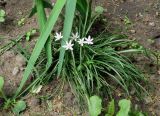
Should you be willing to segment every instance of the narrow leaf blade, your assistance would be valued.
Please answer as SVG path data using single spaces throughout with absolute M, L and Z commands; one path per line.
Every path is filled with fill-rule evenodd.
M 63 46 L 68 39 L 69 39 L 72 27 L 74 16 L 75 11 L 76 7 L 77 0 L 67 0 L 65 12 L 65 18 L 63 32 L 63 39 L 61 43 L 61 46 Z M 61 72 L 64 58 L 65 50 L 65 49 L 61 47 L 59 59 L 58 72 L 58 77 L 59 77 Z
M 33 50 L 32 54 L 30 58 L 27 66 L 24 73 L 23 78 L 18 89 L 15 94 L 14 98 L 19 94 L 23 87 L 26 81 L 28 80 L 29 76 L 31 73 L 36 61 L 38 58 L 47 40 L 47 39 L 49 36 L 58 18 L 59 14 L 60 14 L 62 9 L 65 4 L 66 0 L 58 0 L 55 5 L 47 22 L 46 23 L 44 28 L 43 29 L 42 33 L 41 33 L 39 38 Z

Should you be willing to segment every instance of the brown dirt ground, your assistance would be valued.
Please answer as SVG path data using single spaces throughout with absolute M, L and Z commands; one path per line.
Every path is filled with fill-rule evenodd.
M 148 49 L 155 50 L 153 51 L 158 51 L 160 47 L 160 37 L 159 39 L 160 31 L 160 26 L 159 28 L 160 22 L 160 0 L 102 0 L 102 2 L 101 2 L 97 0 L 97 3 L 105 7 L 106 8 L 106 12 L 105 14 L 109 21 L 110 25 L 109 29 L 118 30 L 114 33 L 120 32 L 126 34 L 132 39 L 136 39 L 137 41 Z M 148 112 L 150 116 L 160 116 L 160 87 L 160 80 L 159 69 L 156 69 L 154 65 L 153 67 L 152 61 L 146 58 L 142 57 L 136 58 L 136 55 L 135 58 L 138 61 L 137 65 L 139 65 L 144 71 L 148 76 L 151 83 L 152 89 L 149 89 L 150 95 L 150 96 L 145 98 L 144 103 L 140 104 L 144 110 Z M 126 24 L 126 18 L 130 23 L 131 24 Z M 154 40 L 150 43 L 149 40 Z
M 105 15 L 108 20 L 109 24 L 108 29 L 115 33 L 123 33 L 127 34 L 130 38 L 135 39 L 147 48 L 159 50 L 160 42 L 158 38 L 153 44 L 148 41 L 149 40 L 159 35 L 160 35 L 160 0 L 95 0 L 94 4 L 103 6 L 105 9 Z M 46 95 L 46 91 L 51 96 L 54 90 L 54 86 L 58 85 L 59 81 L 55 81 L 48 85 L 43 87 L 42 91 L 39 95 L 35 95 L 29 94 L 24 98 L 27 102 L 27 108 L 25 112 L 23 112 L 23 116 L 71 116 L 75 114 L 82 116 L 87 116 L 87 112 L 82 114 L 79 110 L 74 96 L 70 91 L 69 87 L 66 85 L 63 87 L 62 94 L 54 96 L 53 98 L 46 101 L 38 99 L 39 97 L 43 97 Z M 5 24 L 0 24 L 0 35 L 6 36 L 4 37 L 8 39 L 0 39 L 0 46 L 4 45 L 4 44 L 9 42 L 9 40 L 15 38 L 19 35 L 23 34 L 27 31 L 33 28 L 38 28 L 35 16 L 28 20 L 27 16 L 31 9 L 32 4 L 32 0 L 6 0 L 7 4 L 5 6 L 1 6 L 3 0 L 0 0 L 0 7 L 5 8 L 7 15 Z M 11 50 L 0 56 L 0 73 L 5 79 L 5 90 L 8 95 L 12 95 L 15 91 L 22 77 L 23 71 L 24 65 L 25 67 L 25 62 L 22 57 L 17 54 L 14 50 Z M 151 62 L 149 59 L 142 57 L 137 58 L 137 63 L 147 74 L 150 80 L 153 85 L 153 89 L 150 92 L 151 96 L 145 98 L 143 104 L 139 104 L 143 107 L 144 111 L 149 112 L 150 116 L 160 116 L 160 76 L 160 72 L 154 67 L 156 66 L 151 67 Z M 19 19 L 26 17 L 26 20 L 24 25 L 20 27 L 17 24 Z M 6 111 L 1 111 L 0 115 L 5 116 L 11 116 L 14 115 L 10 112 L 6 113 Z M 127 17 L 131 24 L 126 24 Z M 13 70 L 18 70 L 18 73 L 16 74 L 13 73 Z M 32 43 L 28 45 L 33 46 Z

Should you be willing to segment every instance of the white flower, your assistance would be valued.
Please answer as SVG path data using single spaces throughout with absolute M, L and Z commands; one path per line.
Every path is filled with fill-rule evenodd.
M 79 40 L 78 42 L 82 47 L 85 42 L 84 39 L 86 38 L 83 38 Z
M 33 89 L 35 90 L 31 90 L 33 91 L 31 92 L 36 94 L 40 92 L 42 88 L 42 85 L 40 85 L 35 88 Z
M 90 37 L 92 36 L 88 36 L 88 38 L 85 38 L 85 43 L 89 44 L 93 44 L 93 38 Z
M 73 32 L 71 38 L 76 41 L 77 41 L 77 40 L 79 37 L 79 35 L 77 31 L 75 35 Z
M 65 43 L 67 44 L 61 47 L 65 48 L 67 50 L 73 50 L 73 45 L 75 44 L 70 43 L 73 41 L 69 40 L 71 41 Z
M 56 4 L 53 2 L 52 5 L 53 6 Z
M 57 39 L 54 40 L 57 41 L 63 38 L 62 34 L 60 33 L 62 32 L 58 33 L 56 31 L 56 36 L 53 36 Z

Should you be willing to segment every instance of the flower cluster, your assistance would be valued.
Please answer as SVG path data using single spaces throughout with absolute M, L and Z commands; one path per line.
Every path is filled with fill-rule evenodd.
M 93 38 L 90 36 L 87 37 L 89 38 L 83 37 L 85 38 L 80 39 L 80 37 L 78 33 L 77 31 L 77 33 L 73 34 L 75 33 L 72 33 L 71 40 L 70 39 L 68 43 L 68 41 L 64 42 L 67 43 L 63 46 L 62 47 L 66 49 L 64 50 L 73 50 L 74 43 L 73 45 L 72 43 L 73 41 L 78 42 L 80 46 L 83 46 L 85 44 L 89 44 L 87 45 L 93 44 Z M 60 33 L 56 33 L 56 36 L 53 36 L 56 38 L 55 41 L 61 40 L 63 37 L 61 33 L 60 31 Z

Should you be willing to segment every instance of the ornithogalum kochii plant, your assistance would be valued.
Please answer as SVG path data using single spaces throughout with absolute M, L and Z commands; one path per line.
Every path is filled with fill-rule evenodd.
M 132 52 L 132 51 L 136 52 L 143 51 L 143 49 L 130 49 L 126 47 L 128 49 L 121 49 L 117 50 L 116 48 L 121 48 L 121 46 L 128 45 L 131 43 L 125 36 L 120 35 L 116 35 L 110 34 L 104 31 L 98 35 L 91 35 L 90 31 L 92 31 L 92 26 L 97 19 L 103 12 L 103 8 L 99 6 L 95 8 L 95 11 L 93 11 L 92 4 L 92 0 L 58 0 L 52 7 L 48 2 L 41 0 L 35 0 L 35 5 L 33 8 L 31 15 L 35 13 L 37 14 L 40 31 L 40 35 L 38 39 L 31 55 L 28 61 L 27 67 L 25 69 L 21 83 L 13 98 L 14 100 L 28 89 L 33 86 L 44 83 L 43 81 L 50 80 L 49 77 L 55 77 L 66 80 L 75 91 L 78 98 L 84 98 L 84 100 L 89 99 L 89 97 L 93 95 L 102 93 L 102 89 L 106 91 L 107 94 L 111 96 L 112 91 L 115 89 L 115 85 L 120 87 L 129 95 L 130 88 L 135 88 L 137 94 L 141 94 L 142 91 L 145 91 L 140 83 L 145 80 L 142 73 L 135 67 L 123 53 Z M 64 9 L 63 25 L 63 29 L 59 30 L 53 34 L 51 33 L 57 21 L 59 16 L 62 12 L 62 9 Z M 23 91 L 22 90 L 27 80 L 29 79 L 32 72 L 35 72 L 36 76 L 35 80 Z M 37 65 L 45 62 L 39 62 L 39 60 L 42 56 L 46 58 L 45 66 L 44 70 L 38 70 Z M 48 20 L 44 9 L 45 7 L 53 8 L 50 14 Z M 45 52 L 45 56 L 43 56 L 42 52 Z

